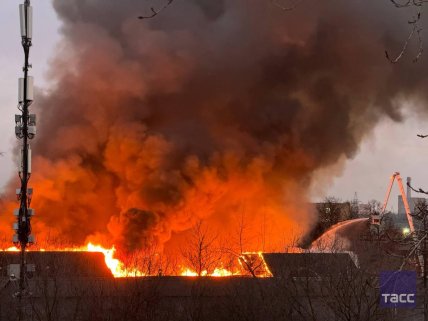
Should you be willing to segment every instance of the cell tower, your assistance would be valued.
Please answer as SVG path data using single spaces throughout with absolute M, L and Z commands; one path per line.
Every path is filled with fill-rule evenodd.
M 18 108 L 22 113 L 15 115 L 15 132 L 16 136 L 21 143 L 20 150 L 19 176 L 21 184 L 20 188 L 16 190 L 17 197 L 20 204 L 20 208 L 13 211 L 16 218 L 13 228 L 15 231 L 13 238 L 13 243 L 20 248 L 19 294 L 20 299 L 25 293 L 26 283 L 25 279 L 27 270 L 26 257 L 26 247 L 34 242 L 34 238 L 31 233 L 31 219 L 34 214 L 34 210 L 30 208 L 31 201 L 33 193 L 32 189 L 27 186 L 31 175 L 31 150 L 29 141 L 35 137 L 36 131 L 36 115 L 30 114 L 29 109 L 33 101 L 34 96 L 33 83 L 33 77 L 28 75 L 29 70 L 32 66 L 29 63 L 29 54 L 32 43 L 32 8 L 30 4 L 30 0 L 25 0 L 24 4 L 19 5 L 21 36 L 25 59 L 23 69 L 24 78 L 19 78 L 18 87 Z

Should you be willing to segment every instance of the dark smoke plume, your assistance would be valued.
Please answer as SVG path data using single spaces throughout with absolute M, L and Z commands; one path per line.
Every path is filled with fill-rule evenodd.
M 285 13 L 268 1 L 256 0 L 178 0 L 153 19 L 138 20 L 137 16 L 150 9 L 150 3 L 133 0 L 55 0 L 54 6 L 62 22 L 63 39 L 54 59 L 51 75 L 55 85 L 36 100 L 41 121 L 39 134 L 33 147 L 35 158 L 32 182 L 35 188 L 34 205 L 40 214 L 34 221 L 35 233 L 56 232 L 77 245 L 94 238 L 130 250 L 141 248 L 151 239 L 163 245 L 204 218 L 225 232 L 242 211 L 255 229 L 268 221 L 271 226 L 270 245 L 278 245 L 294 232 L 305 232 L 315 220 L 303 205 L 314 171 L 335 163 L 341 157 L 353 158 L 361 141 L 383 116 L 401 121 L 400 103 L 402 99 L 419 98 L 419 89 L 426 86 L 425 63 L 392 65 L 383 57 L 384 50 L 398 44 L 407 30 L 397 31 L 398 13 L 387 8 L 389 4 L 332 1 L 303 3 L 294 11 Z

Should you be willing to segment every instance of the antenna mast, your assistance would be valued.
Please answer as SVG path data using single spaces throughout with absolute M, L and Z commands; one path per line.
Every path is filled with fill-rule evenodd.
M 21 186 L 16 192 L 20 207 L 13 212 L 16 217 L 16 222 L 13 227 L 15 231 L 13 238 L 13 243 L 20 248 L 19 294 L 18 294 L 20 302 L 26 291 L 26 276 L 27 272 L 26 253 L 26 247 L 34 242 L 34 238 L 31 234 L 31 218 L 34 214 L 34 210 L 29 208 L 33 194 L 32 189 L 27 186 L 31 175 L 31 150 L 29 140 L 33 139 L 36 133 L 36 116 L 29 113 L 29 108 L 33 101 L 34 96 L 33 83 L 33 77 L 28 75 L 29 70 L 32 66 L 29 63 L 29 55 L 32 44 L 32 8 L 30 4 L 30 0 L 25 0 L 24 4 L 19 4 L 21 37 L 24 54 L 23 78 L 19 78 L 18 87 L 18 108 L 22 114 L 15 114 L 15 133 L 17 138 L 21 141 L 20 154 L 19 175 Z

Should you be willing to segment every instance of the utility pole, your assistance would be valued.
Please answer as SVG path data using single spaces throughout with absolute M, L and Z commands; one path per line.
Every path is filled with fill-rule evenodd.
M 13 227 L 15 231 L 13 238 L 13 243 L 20 248 L 19 292 L 17 294 L 19 302 L 18 313 L 18 319 L 23 321 L 24 315 L 24 299 L 28 294 L 26 289 L 27 285 L 26 280 L 27 269 L 26 254 L 26 247 L 34 242 L 34 238 L 31 234 L 31 218 L 34 214 L 34 210 L 29 208 L 33 194 L 32 189 L 27 186 L 31 175 L 31 150 L 29 140 L 33 139 L 36 133 L 36 116 L 29 113 L 29 109 L 33 101 L 34 96 L 33 81 L 33 77 L 29 76 L 29 70 L 32 66 L 29 63 L 29 55 L 32 44 L 32 8 L 30 4 L 30 0 L 25 0 L 24 4 L 19 4 L 21 38 L 24 54 L 23 78 L 20 78 L 18 84 L 18 108 L 22 113 L 15 115 L 15 133 L 17 138 L 21 141 L 20 154 L 19 175 L 21 186 L 16 192 L 20 207 L 13 212 L 16 217 L 16 222 Z

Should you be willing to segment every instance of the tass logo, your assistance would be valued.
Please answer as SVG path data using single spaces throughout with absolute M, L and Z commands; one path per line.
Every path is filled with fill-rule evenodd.
M 385 271 L 380 273 L 380 305 L 383 307 L 388 307 L 396 308 L 394 307 L 415 308 L 416 306 L 416 271 Z

